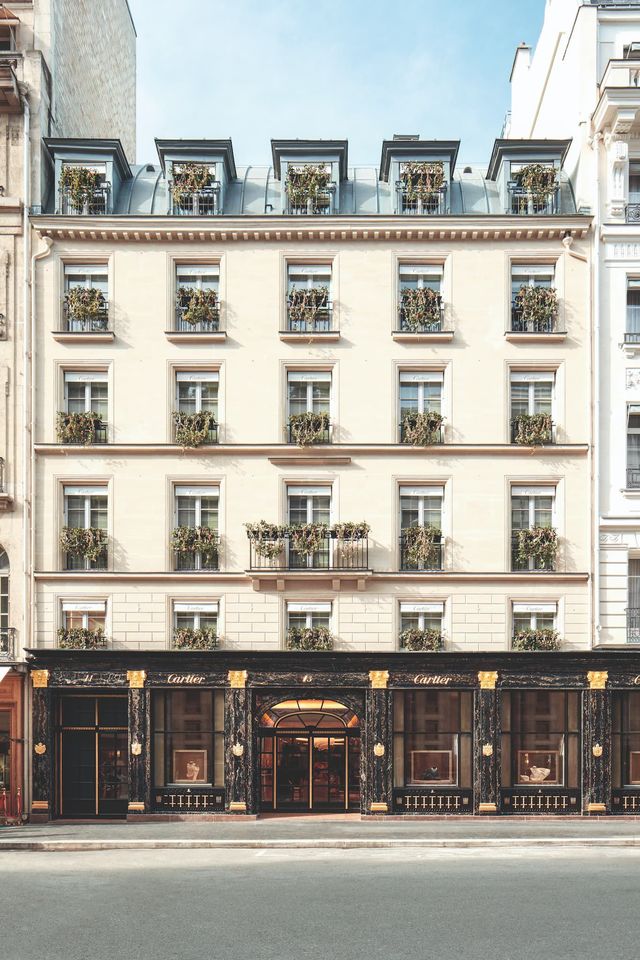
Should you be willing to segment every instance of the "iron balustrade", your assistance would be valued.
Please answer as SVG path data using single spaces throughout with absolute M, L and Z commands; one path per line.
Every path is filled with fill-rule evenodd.
M 640 344 L 640 332 L 636 332 L 626 331 L 624 334 L 624 343 L 629 344 Z
M 111 188 L 111 184 L 107 182 L 91 190 L 87 198 L 83 202 L 82 206 L 77 206 L 72 200 L 70 188 L 63 188 L 60 194 L 61 214 L 73 216 L 91 216 L 104 215 L 109 212 L 109 200 Z
M 535 215 L 554 215 L 559 213 L 559 187 L 555 187 L 543 196 L 534 196 L 515 181 L 510 181 L 508 185 L 509 203 L 507 212 L 514 215 L 526 216 Z
M 175 329 L 177 332 L 200 333 L 213 333 L 220 332 L 220 322 L 219 307 L 212 308 L 212 312 L 213 316 L 207 320 L 202 320 L 195 323 L 190 322 L 184 319 L 184 315 L 188 310 L 190 305 L 188 299 L 178 296 L 176 300 L 176 324 Z
M 318 192 L 315 197 L 311 197 L 302 203 L 298 204 L 292 204 L 287 194 L 286 214 L 296 216 L 319 215 L 333 215 L 335 212 L 335 206 L 336 184 L 333 182 L 328 185 L 327 190 Z
M 221 213 L 219 198 L 220 194 L 220 184 L 216 182 L 211 185 L 181 196 L 179 200 L 173 196 L 173 182 L 169 182 L 169 189 L 171 201 L 170 215 L 177 216 L 213 216 Z
M 556 442 L 555 431 L 555 425 L 552 421 L 550 427 L 547 437 L 534 444 L 527 444 L 523 443 L 518 445 L 526 446 L 547 445 L 551 445 Z M 517 439 L 521 417 L 516 417 L 511 419 L 511 443 L 517 443 Z
M 549 565 L 543 565 L 539 559 L 535 558 L 527 558 L 523 560 L 518 557 L 519 552 L 518 548 L 519 540 L 518 531 L 512 531 L 511 553 L 512 571 L 556 572 L 557 568 L 557 558 Z
M 214 423 L 209 429 L 206 436 L 205 440 L 203 441 L 203 445 L 213 445 L 219 442 L 219 423 Z M 176 437 L 176 433 L 177 429 L 174 425 L 174 441 L 177 442 Z
M 325 306 L 317 307 L 314 318 L 300 320 L 291 318 L 292 309 L 287 300 L 286 308 L 287 314 L 287 331 L 295 333 L 324 333 L 331 332 L 333 328 L 333 305 L 330 300 Z
M 636 489 L 640 488 L 640 468 L 628 467 L 627 470 L 627 489 Z
M 93 437 L 90 443 L 97 444 L 108 444 L 108 424 L 102 421 L 96 421 L 93 425 Z M 63 441 L 65 445 L 85 445 L 82 439 L 68 439 Z
M 435 541 L 431 544 L 429 557 L 424 561 L 417 562 L 410 557 L 411 540 L 402 534 L 399 539 L 400 553 L 400 569 L 403 571 L 421 571 L 430 572 L 443 570 L 443 563 L 444 545 L 442 540 Z
M 440 444 L 444 443 L 444 425 L 442 424 L 433 431 L 433 438 L 430 442 L 430 444 Z M 409 443 L 406 439 L 406 435 L 408 427 L 406 422 L 404 419 L 399 425 L 399 431 L 400 443 Z
M 397 181 L 396 188 L 398 200 L 397 205 L 398 213 L 405 215 L 413 215 L 436 216 L 448 214 L 447 195 L 447 186 L 443 185 L 439 190 L 435 191 L 424 198 L 409 199 L 408 192 L 402 181 Z
M 354 539 L 339 539 L 335 533 L 330 533 L 322 539 L 317 550 L 309 556 L 300 553 L 295 550 L 288 535 L 282 538 L 282 550 L 274 557 L 265 557 L 258 554 L 256 542 L 250 536 L 250 570 L 257 570 L 367 570 L 369 566 L 369 537 Z M 266 539 L 265 542 L 275 546 L 278 541 L 274 539 Z
M 200 570 L 211 571 L 215 571 L 219 570 L 219 551 L 217 548 L 211 557 L 204 557 L 201 552 L 197 551 L 191 552 L 174 552 L 174 569 L 177 571 L 196 571 Z
M 551 334 L 560 332 L 557 328 L 557 316 L 555 313 L 542 319 L 534 319 L 524 316 L 522 308 L 515 299 L 512 300 L 511 315 L 511 332 L 522 333 Z
M 410 322 L 407 321 L 405 309 L 400 304 L 398 311 L 399 331 L 405 333 L 418 333 L 423 334 L 444 332 L 444 305 L 440 304 L 436 317 L 427 319 L 420 323 Z
M 14 627 L 7 627 L 5 628 L 0 628 L 0 659 L 9 660 L 15 660 L 17 655 L 16 642 L 16 632 Z
M 314 439 L 310 445 L 323 444 L 329 444 L 331 441 L 330 430 L 331 428 L 330 421 L 326 428 L 324 428 L 320 431 L 317 439 Z M 295 432 L 293 427 L 290 423 L 287 428 L 287 442 L 290 444 L 296 444 Z
M 109 305 L 106 300 L 104 305 L 94 316 L 88 317 L 78 317 L 74 316 L 67 303 L 63 303 L 63 313 L 66 331 L 74 333 L 100 333 L 109 331 Z
M 625 219 L 627 223 L 636 223 L 640 222 L 640 203 L 628 203 L 625 208 Z
M 64 569 L 67 571 L 88 571 L 97 570 L 102 571 L 107 570 L 108 564 L 108 550 L 105 548 L 94 562 L 94 560 L 88 561 L 82 554 L 65 553 L 64 558 Z
M 640 643 L 640 608 L 626 608 L 626 637 L 627 643 L 634 644 Z

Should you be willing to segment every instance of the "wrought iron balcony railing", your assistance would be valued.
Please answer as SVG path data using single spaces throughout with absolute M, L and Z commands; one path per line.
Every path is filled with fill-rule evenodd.
M 535 555 L 523 559 L 520 554 L 519 543 L 520 545 L 519 531 L 512 531 L 511 552 L 512 571 L 555 572 L 558 568 L 557 556 L 550 562 L 545 562 Z
M 432 431 L 432 439 L 430 439 L 428 445 L 435 444 L 440 444 L 444 443 L 444 425 L 442 424 Z M 399 433 L 400 443 L 410 443 L 411 441 L 407 439 L 407 431 L 411 429 L 406 420 L 403 420 L 399 425 Z
M 635 345 L 640 344 L 640 332 L 625 331 L 624 336 L 624 343 L 629 344 Z
M 541 319 L 532 319 L 523 315 L 523 310 L 514 299 L 512 302 L 511 315 L 511 332 L 522 333 L 548 334 L 559 333 L 557 320 L 557 316 L 554 314 Z
M 64 554 L 64 569 L 67 571 L 87 571 L 98 570 L 103 571 L 108 569 L 108 551 L 105 549 L 96 560 L 89 560 L 83 555 L 68 552 Z
M 627 223 L 640 223 L 640 203 L 630 203 L 626 205 L 625 212 L 625 219 Z
M 627 467 L 627 489 L 636 489 L 640 488 L 640 467 Z
M 174 557 L 174 569 L 177 571 L 193 571 L 202 570 L 215 571 L 219 570 L 219 552 L 217 549 L 213 555 L 207 556 L 198 551 L 190 552 L 175 552 Z
M 96 421 L 93 425 L 93 438 L 89 441 L 93 444 L 108 444 L 108 424 L 102 421 Z M 85 445 L 85 442 L 82 438 L 78 439 L 63 438 L 60 442 L 70 445 Z
M 295 308 L 292 309 L 288 302 L 286 306 L 287 314 L 287 328 L 288 332 L 298 333 L 302 334 L 309 333 L 325 333 L 330 332 L 333 328 L 333 304 L 329 301 L 325 306 L 317 307 L 313 316 L 308 318 L 300 319 L 293 316 Z
M 0 628 L 0 660 L 15 660 L 17 656 L 16 635 L 15 627 L 7 627 L 5 628 Z
M 111 188 L 111 184 L 107 182 L 93 189 L 85 200 L 81 206 L 77 206 L 72 199 L 70 190 L 66 188 L 62 189 L 60 195 L 60 213 L 63 215 L 76 216 L 88 216 L 103 215 L 109 213 L 109 200 Z
M 640 608 L 626 608 L 626 635 L 627 643 L 634 644 L 640 644 Z
M 177 199 L 173 195 L 173 184 L 171 181 L 168 186 L 171 199 L 170 215 L 177 216 L 213 216 L 221 213 L 220 204 L 220 184 L 216 181 L 211 185 L 192 192 Z
M 336 212 L 335 210 L 336 183 L 331 182 L 326 191 L 319 192 L 314 196 L 301 203 L 292 203 L 288 196 L 286 199 L 286 208 L 285 213 L 289 215 L 299 216 L 318 215 L 332 215 Z
M 95 333 L 108 332 L 109 328 L 109 306 L 107 301 L 96 315 L 89 317 L 81 317 L 75 316 L 69 308 L 68 304 L 63 304 L 64 328 L 67 332 L 76 333 Z
M 421 571 L 430 572 L 443 570 L 443 565 L 444 545 L 442 540 L 433 542 L 430 546 L 427 556 L 421 560 L 415 559 L 415 552 L 413 548 L 413 541 L 409 540 L 405 535 L 401 535 L 399 539 L 400 555 L 400 570 L 405 571 Z
M 434 216 L 444 215 L 448 213 L 447 192 L 446 184 L 436 191 L 424 198 L 411 199 L 402 181 L 397 181 L 396 185 L 398 213 L 405 215 Z
M 444 305 L 441 304 L 436 316 L 426 319 L 422 322 L 417 322 L 413 319 L 410 323 L 407 319 L 406 310 L 401 306 L 398 307 L 398 313 L 399 331 L 405 333 L 415 333 L 423 334 L 443 332 L 444 328 Z
M 516 443 L 523 446 L 551 445 L 556 442 L 555 425 L 552 421 L 549 429 L 540 430 L 542 436 L 536 437 L 535 442 L 530 443 L 520 439 L 522 418 L 516 417 L 511 420 L 511 443 Z
M 508 213 L 521 216 L 532 215 L 553 215 L 559 213 L 559 187 L 556 187 L 543 196 L 535 197 L 514 181 L 509 181 L 508 186 L 509 202 Z
M 328 425 L 320 431 L 318 432 L 317 439 L 315 436 L 310 445 L 327 444 L 331 443 L 331 426 L 329 422 Z M 298 444 L 298 439 L 295 427 L 291 424 L 286 427 L 287 441 L 290 444 Z
M 288 535 L 282 537 L 280 550 L 277 545 L 281 542 L 275 539 L 262 541 L 272 547 L 272 555 L 264 556 L 258 552 L 260 548 L 258 543 L 250 537 L 250 570 L 315 570 L 319 571 L 368 570 L 369 542 L 368 537 L 355 539 L 341 539 L 332 533 L 320 541 L 318 549 L 308 556 L 295 550 Z
M 177 332 L 192 333 L 213 333 L 220 332 L 220 318 L 219 307 L 212 309 L 210 319 L 205 319 L 195 322 L 188 321 L 184 319 L 185 313 L 190 309 L 190 303 L 178 297 L 176 301 L 175 329 Z
M 219 443 L 219 424 L 215 423 L 208 430 L 205 440 L 203 441 L 203 445 L 211 445 Z M 180 442 L 177 437 L 177 429 L 175 424 L 173 434 L 174 438 L 174 442 L 178 443 Z

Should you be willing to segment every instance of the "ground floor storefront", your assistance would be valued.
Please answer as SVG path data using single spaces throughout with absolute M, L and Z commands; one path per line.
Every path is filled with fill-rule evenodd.
M 582 654 L 406 654 L 171 652 L 144 655 L 133 651 L 46 651 L 32 651 L 30 670 L 32 692 L 31 811 L 32 820 L 233 814 L 358 812 L 365 815 L 630 814 L 640 813 L 640 654 L 631 651 Z

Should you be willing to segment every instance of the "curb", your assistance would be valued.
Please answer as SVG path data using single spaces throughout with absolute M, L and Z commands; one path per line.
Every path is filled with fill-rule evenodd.
M 514 847 L 534 848 L 539 847 L 640 847 L 640 837 L 618 837 L 614 838 L 537 838 L 480 839 L 474 838 L 446 839 L 376 839 L 360 838 L 336 840 L 329 839 L 235 840 L 87 840 L 0 841 L 0 852 L 7 851 L 68 852 L 113 850 L 194 849 L 363 849 L 372 848 L 479 849 L 508 849 Z

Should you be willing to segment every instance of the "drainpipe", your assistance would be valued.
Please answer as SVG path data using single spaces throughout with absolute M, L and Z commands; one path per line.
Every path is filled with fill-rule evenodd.
M 30 259 L 30 231 L 29 214 L 31 195 L 30 111 L 28 97 L 25 92 L 22 96 L 23 114 L 23 262 L 23 294 L 22 313 L 23 335 L 22 376 L 22 466 L 23 560 L 22 564 L 23 582 L 23 646 L 27 645 L 30 634 L 30 540 L 30 522 L 29 465 L 31 453 L 30 436 L 30 417 L 28 411 L 30 391 L 30 355 L 31 343 L 29 313 L 30 304 L 28 267 Z M 23 703 L 23 727 L 24 733 L 22 757 L 23 809 L 27 807 L 30 758 L 30 705 L 25 681 Z
M 601 240 L 600 233 L 601 211 L 601 194 L 599 170 L 600 145 L 603 138 L 601 133 L 595 133 L 592 144 L 595 160 L 595 206 L 593 272 L 593 294 L 592 301 L 594 314 L 593 335 L 593 382 L 594 411 L 592 468 L 594 477 L 593 488 L 593 609 L 593 630 L 592 645 L 599 645 L 601 632 L 600 611 L 600 544 L 601 486 L 600 478 L 601 440 L 600 421 L 601 405 L 600 334 Z

